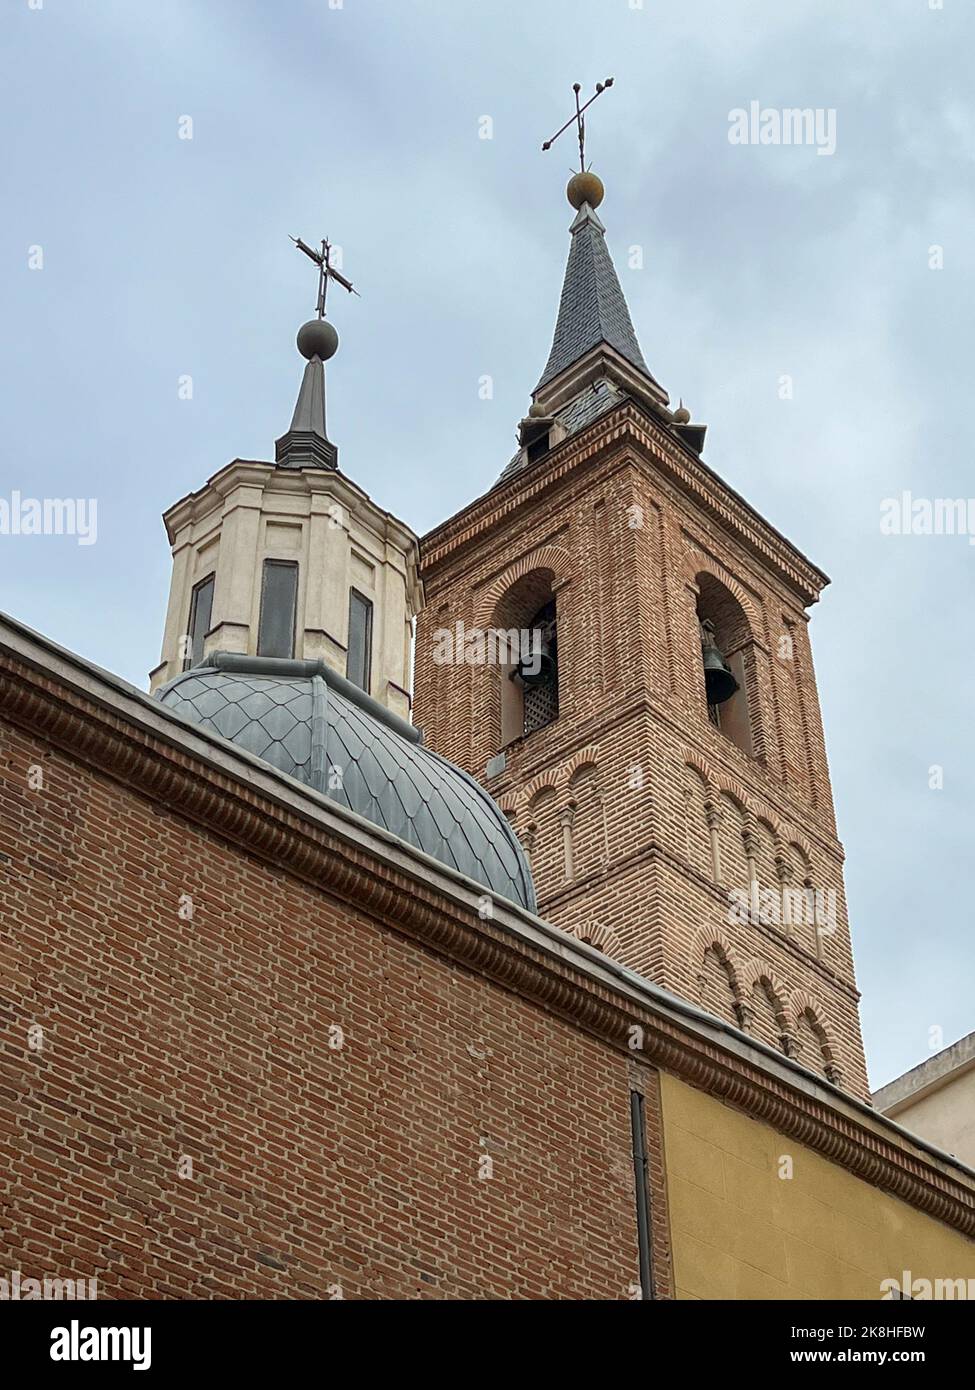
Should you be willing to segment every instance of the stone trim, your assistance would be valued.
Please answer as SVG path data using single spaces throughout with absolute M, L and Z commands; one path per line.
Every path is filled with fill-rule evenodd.
M 478 910 L 484 889 L 251 757 L 174 715 L 147 696 L 7 620 L 0 623 L 0 714 L 130 789 L 337 899 L 353 903 L 376 921 L 521 995 L 639 1063 L 661 1068 L 806 1145 L 859 1177 L 968 1235 L 975 1236 L 975 1173 L 801 1067 L 515 906 L 496 900 L 492 919 L 482 919 Z M 640 1027 L 643 1046 L 633 1053 L 633 1025 Z
M 873 1093 L 872 1100 L 877 1109 L 888 1115 L 896 1115 L 898 1111 L 932 1093 L 949 1080 L 955 1080 L 975 1065 L 975 1032 L 972 1032 L 914 1067 Z

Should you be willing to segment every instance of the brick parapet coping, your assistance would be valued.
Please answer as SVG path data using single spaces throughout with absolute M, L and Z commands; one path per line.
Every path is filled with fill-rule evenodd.
M 975 1236 L 975 1173 L 795 1063 L 616 963 L 538 918 L 499 899 L 490 920 L 478 913 L 485 889 L 253 757 L 181 718 L 133 687 L 6 618 L 0 618 L 0 715 L 90 767 L 338 900 L 354 904 L 377 921 L 535 1003 L 634 1060 L 661 1068 L 816 1151 L 835 1164 L 969 1236 Z M 631 1049 L 634 1026 L 642 1030 L 642 1050 Z

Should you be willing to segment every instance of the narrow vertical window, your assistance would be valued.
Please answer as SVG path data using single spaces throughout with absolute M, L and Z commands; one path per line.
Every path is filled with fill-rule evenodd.
M 634 1169 L 641 1300 L 652 1300 L 653 1294 L 649 1212 L 649 1194 L 648 1165 L 645 1137 L 644 1095 L 633 1089 L 630 1094 L 631 1108 L 631 1125 Z
M 549 431 L 545 431 L 528 444 L 526 454 L 526 461 L 529 465 L 542 457 L 549 451 L 550 443 L 550 435 Z
M 202 661 L 204 652 L 204 638 L 211 625 L 212 608 L 215 576 L 211 574 L 194 586 L 192 593 L 187 635 L 189 640 L 183 663 L 183 671 L 188 670 Z
M 297 591 L 298 567 L 293 561 L 264 560 L 257 655 L 280 658 L 291 658 L 294 654 L 294 635 Z
M 530 650 L 516 669 L 516 674 L 523 687 L 523 706 L 524 710 L 523 731 L 526 735 L 553 722 L 558 717 L 558 658 L 556 607 L 554 598 L 539 609 L 529 625 L 530 637 Z
M 369 694 L 372 653 L 373 603 L 354 589 L 350 591 L 348 646 L 347 653 L 347 679 Z

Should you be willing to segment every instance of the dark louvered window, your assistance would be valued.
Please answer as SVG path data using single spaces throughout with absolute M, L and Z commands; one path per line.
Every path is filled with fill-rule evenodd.
M 354 589 L 350 591 L 348 648 L 347 653 L 347 679 L 369 694 L 372 651 L 373 604 Z
M 525 736 L 553 722 L 558 716 L 558 658 L 556 612 L 555 600 L 551 600 L 537 612 L 529 625 L 534 669 L 531 674 L 523 676 L 524 725 L 523 730 Z
M 298 566 L 294 562 L 268 560 L 264 562 L 257 654 L 262 657 L 293 658 L 298 571 Z
M 211 574 L 193 587 L 187 635 L 189 639 L 183 665 L 184 671 L 202 662 L 204 651 L 204 638 L 211 624 L 215 576 Z

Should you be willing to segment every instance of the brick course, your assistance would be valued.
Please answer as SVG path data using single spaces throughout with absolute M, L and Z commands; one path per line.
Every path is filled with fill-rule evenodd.
M 273 868 L 18 729 L 0 726 L 0 1150 L 0 1270 L 97 1278 L 102 1297 L 329 1298 L 339 1285 L 345 1298 L 624 1298 L 638 1276 L 627 1057 L 489 981 L 386 929 L 340 899 Z M 645 1067 L 653 1181 L 662 1183 L 662 1159 L 652 1071 Z M 670 1289 L 663 1198 L 655 1225 L 661 1295 Z M 39 1051 L 28 1044 L 36 1024 L 44 1031 Z M 486 1154 L 494 1174 L 478 1178 Z M 188 1157 L 193 1177 L 178 1175 Z

